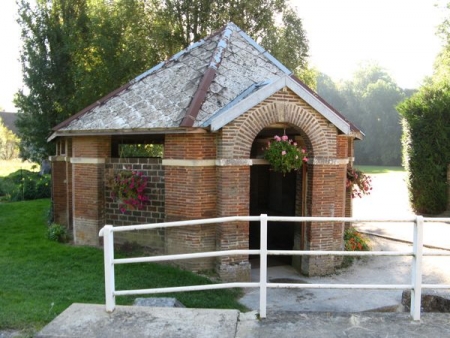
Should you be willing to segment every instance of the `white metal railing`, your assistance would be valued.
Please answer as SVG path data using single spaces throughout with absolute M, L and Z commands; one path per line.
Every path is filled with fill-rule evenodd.
M 331 289 L 350 289 L 411 290 L 411 301 L 410 314 L 414 320 L 420 320 L 421 299 L 422 289 L 450 289 L 450 285 L 434 284 L 422 284 L 422 256 L 450 256 L 450 252 L 439 252 L 435 251 L 423 253 L 423 228 L 424 222 L 450 222 L 450 218 L 425 218 L 421 216 L 398 219 L 373 219 L 338 217 L 290 217 L 268 216 L 264 214 L 258 216 L 240 216 L 162 223 L 125 226 L 116 226 L 106 225 L 100 231 L 99 235 L 103 237 L 104 251 L 106 311 L 111 313 L 115 308 L 115 296 L 151 294 L 233 288 L 260 288 L 260 318 L 266 318 L 267 288 Z M 349 223 L 366 222 L 410 222 L 414 223 L 412 250 L 404 251 L 371 251 L 367 252 L 341 251 L 323 251 L 267 250 L 267 225 L 268 221 L 275 222 L 345 222 Z M 413 256 L 412 265 L 411 284 L 305 284 L 267 283 L 267 255 L 307 255 L 311 256 L 328 255 L 353 256 Z M 260 250 L 232 250 L 157 256 L 114 259 L 114 233 L 141 230 L 209 224 L 215 224 L 235 221 L 259 221 L 261 226 L 260 241 Z M 230 256 L 233 255 L 260 255 L 260 277 L 259 282 L 237 282 L 203 285 L 134 290 L 116 290 L 114 266 L 120 264 L 154 262 L 211 257 Z

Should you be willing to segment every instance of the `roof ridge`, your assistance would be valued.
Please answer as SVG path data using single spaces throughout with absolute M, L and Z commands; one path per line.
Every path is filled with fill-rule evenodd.
M 217 70 L 220 65 L 224 55 L 224 53 L 228 46 L 233 31 L 237 31 L 241 29 L 231 21 L 214 34 L 212 34 L 207 38 L 221 34 L 221 36 L 211 56 L 211 58 L 206 70 L 192 99 L 180 124 L 180 127 L 192 127 L 204 102 L 208 92 L 208 89 L 214 79 Z

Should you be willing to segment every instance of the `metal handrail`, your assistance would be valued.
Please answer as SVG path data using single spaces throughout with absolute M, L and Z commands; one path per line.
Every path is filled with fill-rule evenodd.
M 115 308 L 115 296 L 193 291 L 232 288 L 260 288 L 260 318 L 266 318 L 267 288 L 328 289 L 369 289 L 388 290 L 411 289 L 411 301 L 410 314 L 414 320 L 420 320 L 421 298 L 422 289 L 450 289 L 450 285 L 434 284 L 422 284 L 422 256 L 450 256 L 450 253 L 434 252 L 423 253 L 423 228 L 424 222 L 450 222 L 450 218 L 425 218 L 421 215 L 408 218 L 379 218 L 375 219 L 343 217 L 296 217 L 268 216 L 263 214 L 259 216 L 237 216 L 173 222 L 125 226 L 118 226 L 106 225 L 100 230 L 99 235 L 104 238 L 105 287 L 106 311 L 111 313 Z M 375 251 L 365 252 L 293 250 L 295 251 L 273 250 L 267 250 L 267 221 L 276 222 L 344 222 L 348 223 L 363 222 L 414 222 L 413 241 L 413 249 L 406 251 Z M 322 255 L 345 256 L 413 256 L 412 265 L 411 284 L 305 284 L 267 283 L 267 255 L 299 255 L 318 256 Z M 234 221 L 259 221 L 261 226 L 259 250 L 231 250 L 169 255 L 118 259 L 114 259 L 114 232 L 121 232 L 161 228 L 223 223 Z M 240 282 L 150 289 L 128 290 L 115 290 L 114 266 L 118 264 L 153 262 L 210 257 L 230 256 L 233 255 L 260 255 L 260 282 Z

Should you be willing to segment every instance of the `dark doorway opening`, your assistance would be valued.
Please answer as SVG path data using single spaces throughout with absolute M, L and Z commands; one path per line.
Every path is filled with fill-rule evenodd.
M 296 206 L 297 172 L 294 171 L 285 175 L 270 170 L 270 165 L 254 165 L 251 167 L 250 184 L 250 215 L 255 215 L 266 214 L 270 216 L 296 216 Z M 298 224 L 290 222 L 268 222 L 268 237 L 267 244 L 269 250 L 292 250 L 294 246 L 295 228 Z M 250 222 L 249 245 L 249 249 L 260 249 L 260 226 L 259 222 Z M 269 264 L 286 264 L 291 265 L 292 261 L 292 256 L 270 256 Z M 253 260 L 257 257 L 249 257 Z

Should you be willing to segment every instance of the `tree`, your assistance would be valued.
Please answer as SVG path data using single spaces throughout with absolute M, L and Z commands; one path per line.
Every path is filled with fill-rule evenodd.
M 415 94 L 400 104 L 398 108 L 404 119 L 403 149 L 404 163 L 408 173 L 408 183 L 411 203 L 416 212 L 432 214 L 436 214 L 446 210 L 448 203 L 448 191 L 447 172 L 450 161 L 450 126 L 448 122 L 450 118 L 450 21 L 448 17 L 438 29 L 438 33 L 444 41 L 444 47 L 435 60 L 433 75 L 425 80 L 423 84 Z M 450 2 L 446 7 L 450 9 Z
M 19 110 L 17 125 L 21 141 L 20 145 L 21 157 L 38 162 L 53 153 L 53 146 L 45 141 L 51 132 L 51 128 L 157 63 L 226 24 L 232 20 L 256 40 L 261 41 L 265 39 L 273 44 L 267 48 L 274 53 L 280 53 L 281 62 L 288 64 L 293 70 L 300 71 L 306 68 L 307 42 L 300 20 L 288 7 L 286 0 L 222 0 L 218 1 L 188 0 L 37 0 L 35 6 L 31 6 L 28 0 L 19 0 L 19 23 L 22 29 L 23 46 L 21 56 L 25 84 L 28 89 L 19 91 L 16 96 L 15 103 Z M 283 12 L 283 26 L 279 30 L 275 26 L 275 17 Z
M 150 33 L 151 19 L 144 1 L 132 0 L 103 1 L 99 0 L 39 0 L 34 8 L 25 0 L 21 0 L 19 8 L 19 23 L 22 28 L 22 36 L 23 46 L 21 56 L 25 84 L 29 91 L 22 90 L 16 95 L 15 103 L 19 110 L 17 125 L 21 139 L 21 157 L 39 162 L 53 153 L 53 146 L 45 141 L 51 132 L 52 127 L 113 90 L 154 64 L 159 57 L 152 40 L 147 38 Z
M 395 109 L 396 105 L 405 98 L 405 93 L 394 81 L 385 70 L 375 64 L 366 64 L 357 70 L 350 81 L 337 85 L 326 75 L 321 75 L 318 79 L 318 93 L 337 109 L 343 113 L 350 121 L 360 128 L 365 134 L 364 140 L 355 144 L 355 162 L 360 164 L 383 165 L 401 165 L 401 139 L 402 131 L 400 115 Z

